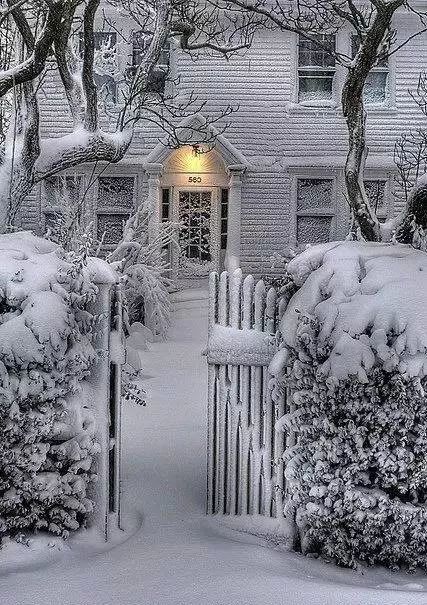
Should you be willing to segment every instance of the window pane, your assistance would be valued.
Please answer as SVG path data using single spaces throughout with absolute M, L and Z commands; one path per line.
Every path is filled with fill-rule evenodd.
M 133 205 L 134 181 L 134 177 L 100 177 L 98 180 L 98 208 L 118 208 L 122 207 L 131 209 Z
M 167 188 L 163 188 L 162 191 L 162 221 L 167 221 L 169 220 L 170 212 L 170 190 Z
M 117 99 L 117 84 L 112 76 L 107 74 L 103 74 L 93 73 L 94 81 L 99 92 L 103 100 L 110 102 L 115 103 Z
M 75 206 L 80 202 L 81 177 L 67 176 L 57 176 L 49 178 L 44 181 L 44 202 L 45 206 L 65 206 L 63 205 Z
M 364 101 L 368 104 L 380 104 L 385 102 L 387 94 L 386 95 L 387 89 L 388 72 L 376 72 L 374 71 L 369 74 L 365 83 L 364 92 Z
M 299 245 L 322 243 L 329 241 L 331 232 L 332 217 L 306 216 L 299 216 L 297 219 L 297 241 Z
M 45 221 L 45 226 L 46 230 L 50 230 L 51 232 L 55 232 L 56 230 L 60 228 L 61 224 L 62 217 L 61 213 L 57 212 L 46 212 L 44 213 Z
M 321 35 L 323 34 L 315 36 L 315 39 L 323 46 L 319 46 L 315 41 L 308 40 L 300 36 L 299 39 L 299 66 L 335 67 L 335 58 L 332 53 L 335 49 L 335 35 Z
M 168 74 L 166 69 L 164 66 L 156 65 L 152 70 L 148 78 L 147 87 L 147 92 L 155 93 L 160 94 L 164 93 Z
M 103 237 L 103 245 L 117 245 L 121 240 L 123 233 L 124 226 L 129 218 L 129 214 L 123 214 L 98 214 L 97 219 L 97 237 L 100 241 Z
M 334 74 L 329 72 L 314 72 L 300 72 L 299 77 L 299 96 L 298 94 L 299 101 L 319 101 L 330 100 L 332 99 L 333 79 Z
M 117 40 L 117 36 L 116 32 L 112 32 L 96 31 L 94 32 L 95 46 L 95 50 L 100 50 L 107 51 L 112 49 L 116 47 Z
M 149 37 L 144 31 L 138 31 L 133 33 L 132 38 L 132 65 L 137 66 L 141 64 L 142 60 L 147 49 L 149 44 Z
M 330 179 L 298 179 L 297 184 L 297 211 L 308 211 L 314 209 L 323 209 L 332 207 L 332 199 L 333 181 Z
M 211 192 L 182 192 L 179 193 L 179 219 L 180 223 L 179 238 L 179 242 L 182 254 L 185 257 L 202 261 L 211 261 L 211 255 L 210 251 L 211 243 L 210 224 L 211 202 Z
M 385 203 L 385 195 L 386 181 L 382 180 L 364 180 L 365 189 L 371 206 L 375 211 L 385 211 L 386 204 Z

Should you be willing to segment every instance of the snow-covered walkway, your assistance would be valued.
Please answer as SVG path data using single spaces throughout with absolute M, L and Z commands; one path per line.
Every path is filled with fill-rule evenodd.
M 1 605 L 303 605 L 421 605 L 427 602 L 427 582 L 424 577 L 396 575 L 383 571 L 368 571 L 363 575 L 336 569 L 332 566 L 296 555 L 268 548 L 259 540 L 247 538 L 220 528 L 217 522 L 204 516 L 205 496 L 206 369 L 201 352 L 205 345 L 206 310 L 188 307 L 184 304 L 176 314 L 170 340 L 153 346 L 144 356 L 151 399 L 148 408 L 126 405 L 124 416 L 124 501 L 125 519 L 132 532 L 127 540 L 110 551 L 94 553 L 90 550 L 79 549 L 38 569 L 0 575 Z

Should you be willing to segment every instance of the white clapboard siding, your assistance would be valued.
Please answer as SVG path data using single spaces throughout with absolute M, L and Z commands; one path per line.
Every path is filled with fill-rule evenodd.
M 345 237 L 348 224 L 342 172 L 347 148 L 347 133 L 340 106 L 339 92 L 346 71 L 338 67 L 335 107 L 305 107 L 297 104 L 297 47 L 295 34 L 273 31 L 258 32 L 251 48 L 236 54 L 227 61 L 215 54 L 201 53 L 196 61 L 177 48 L 172 51 L 171 74 L 180 97 L 185 99 L 187 95 L 196 95 L 203 107 L 203 114 L 216 118 L 228 105 L 237 109 L 218 124 L 219 129 L 228 124 L 225 134 L 228 141 L 247 158 L 248 166 L 242 183 L 241 230 L 241 261 L 244 271 L 260 275 L 272 273 L 270 259 L 273 253 L 280 252 L 295 239 L 295 201 L 292 197 L 292 169 L 296 166 L 309 172 L 314 165 L 323 169 L 337 168 L 341 170 L 337 184 L 337 228 L 332 237 Z M 425 128 L 425 119 L 409 94 L 416 89 L 419 75 L 427 63 L 427 32 L 415 37 L 390 59 L 390 103 L 384 107 L 368 108 L 367 122 L 368 164 L 386 179 L 393 168 L 393 148 L 398 136 L 409 129 Z M 44 137 L 58 136 L 72 130 L 72 122 L 58 78 L 51 69 L 44 79 L 41 103 L 41 130 Z M 156 127 L 143 121 L 138 127 L 126 158 L 121 164 L 123 169 L 144 179 L 144 161 L 164 134 Z M 397 15 L 397 45 L 419 30 L 417 18 L 406 13 Z M 40 204 L 34 196 L 26 205 L 21 224 L 28 229 L 43 223 L 40 219 Z M 341 45 L 349 44 L 350 32 L 342 31 L 339 35 Z M 401 210 L 402 202 L 397 200 L 393 207 L 395 213 Z M 127 58 L 130 51 L 121 44 L 120 50 Z M 127 32 L 130 24 L 124 23 L 123 27 Z
M 276 434 L 274 426 L 277 419 L 285 413 L 285 394 L 278 389 L 275 381 L 268 371 L 269 362 L 275 350 L 276 332 L 284 307 L 279 302 L 275 288 L 266 286 L 262 280 L 256 281 L 251 274 L 243 279 L 242 272 L 238 270 L 231 275 L 226 272 L 210 274 L 209 335 L 207 354 L 209 367 L 208 394 L 208 448 L 207 511 L 211 514 L 260 514 L 274 517 L 282 515 L 283 470 L 282 457 L 285 444 L 283 434 Z

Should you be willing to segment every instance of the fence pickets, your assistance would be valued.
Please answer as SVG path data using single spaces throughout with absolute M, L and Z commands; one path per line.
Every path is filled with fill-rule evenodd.
M 218 363 L 218 357 L 213 350 L 213 338 L 208 345 L 208 494 L 207 511 L 212 514 L 216 513 L 237 515 L 246 514 L 260 514 L 274 517 L 282 515 L 283 472 L 282 456 L 284 449 L 284 436 L 275 434 L 275 421 L 285 413 L 286 397 L 276 386 L 275 379 L 268 373 L 268 363 L 252 365 L 243 354 L 240 359 L 233 350 L 233 363 Z M 269 335 L 273 341 L 285 308 L 279 301 L 275 287 L 267 287 L 262 280 L 255 282 L 254 277 L 249 275 L 243 279 L 241 270 L 237 270 L 232 275 L 212 273 L 210 278 L 209 329 L 211 335 L 216 325 Z M 230 349 L 236 344 L 230 341 Z

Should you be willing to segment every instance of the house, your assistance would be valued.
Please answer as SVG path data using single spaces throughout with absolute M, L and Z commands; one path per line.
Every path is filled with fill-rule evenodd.
M 251 48 L 234 56 L 227 62 L 222 57 L 205 54 L 194 61 L 171 42 L 160 59 L 160 67 L 169 69 L 171 83 L 184 96 L 192 92 L 205 104 L 201 112 L 189 117 L 182 127 L 200 126 L 207 115 L 219 115 L 231 104 L 236 110 L 217 124 L 219 131 L 227 121 L 227 129 L 218 136 L 213 149 L 191 144 L 177 149 L 166 148 L 160 141 L 163 135 L 156 126 L 147 123 L 138 128 L 127 156 L 117 165 L 103 166 L 99 177 L 93 181 L 94 166 L 85 166 L 67 174 L 60 180 L 72 196 L 77 196 L 90 185 L 85 211 L 89 220 L 94 221 L 98 237 L 104 236 L 104 246 L 108 249 L 119 240 L 123 223 L 135 205 L 149 199 L 155 211 L 153 224 L 169 219 L 180 222 L 180 252 L 173 251 L 171 261 L 177 277 L 203 277 L 212 268 L 241 266 L 244 272 L 263 274 L 271 272 L 271 256 L 289 245 L 313 243 L 345 237 L 349 221 L 343 174 L 348 134 L 340 110 L 339 96 L 346 70 L 335 64 L 329 55 L 291 33 L 265 30 L 257 34 Z M 371 73 L 366 92 L 369 155 L 367 159 L 366 188 L 382 218 L 399 213 L 404 202 L 396 193 L 393 153 L 396 139 L 407 130 L 425 126 L 425 119 L 408 91 L 416 89 L 420 72 L 427 63 L 427 32 L 415 37 Z M 42 233 L 54 217 L 58 178 L 47 182 L 28 199 L 22 214 L 22 225 Z M 42 127 L 48 133 L 64 134 L 72 128 L 60 87 L 49 76 L 44 83 L 45 96 L 41 105 Z M 125 22 L 122 26 L 129 45 L 117 41 L 117 34 L 100 24 L 97 43 L 117 45 L 116 71 L 122 73 L 140 59 L 143 41 Z M 402 42 L 420 28 L 416 17 L 409 12 L 398 15 L 397 42 Z M 348 56 L 352 51 L 352 33 L 344 28 L 335 36 L 324 39 Z M 117 91 L 111 78 L 103 72 L 98 79 L 98 85 L 105 88 L 113 105 Z M 153 84 L 153 94 L 165 84 L 160 76 Z

